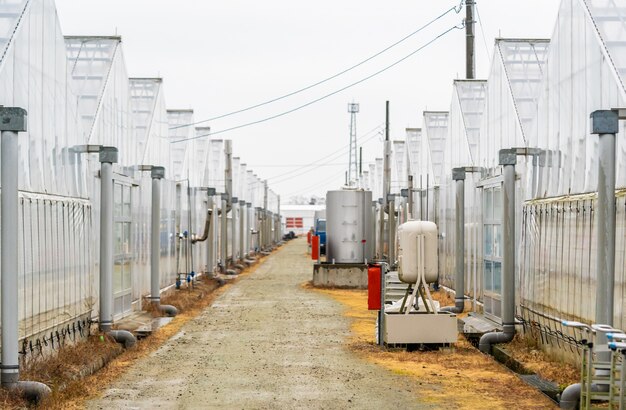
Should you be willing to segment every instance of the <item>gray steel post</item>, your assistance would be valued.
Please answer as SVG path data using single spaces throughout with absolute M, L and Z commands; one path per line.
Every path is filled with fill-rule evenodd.
M 379 210 L 379 240 L 378 244 L 379 248 L 378 252 L 378 256 L 380 260 L 384 260 L 384 242 L 385 224 L 384 201 L 382 201 Z
M 408 209 L 407 220 L 415 219 L 414 218 L 414 212 L 413 205 L 414 207 L 413 188 L 413 177 L 412 175 L 408 175 Z
M 239 205 L 239 259 L 243 260 L 245 256 L 245 237 L 246 213 L 247 213 L 246 204 L 244 200 L 240 200 Z
M 207 267 L 207 274 L 211 277 L 213 273 L 214 259 L 213 251 L 214 247 L 214 226 L 215 218 L 214 214 L 215 212 L 213 200 L 213 196 L 209 194 L 207 202 L 207 208 L 210 212 L 210 220 L 208 236 L 206 243 L 206 253 L 207 257 L 206 261 Z
M 160 231 L 161 209 L 161 181 L 165 176 L 165 167 L 154 166 L 151 171 L 152 185 L 151 198 L 152 196 L 151 207 L 151 228 L 150 249 L 151 292 L 150 300 L 156 304 L 160 304 Z
M 617 112 L 609 110 L 599 110 L 591 113 L 591 134 L 599 134 L 599 160 L 597 214 L 597 241 L 596 246 L 597 250 L 596 267 L 597 276 L 596 285 L 596 310 L 595 321 L 600 324 L 613 325 L 614 311 L 615 253 L 615 144 L 615 135 L 619 130 L 619 120 Z
M 264 182 L 264 188 L 263 211 L 263 220 L 262 224 L 263 227 L 262 248 L 266 248 L 269 242 L 267 233 L 268 215 L 268 184 L 266 179 Z
M 238 259 L 237 245 L 238 243 L 236 234 L 238 231 L 237 227 L 239 210 L 238 198 L 234 197 L 232 198 L 231 219 L 231 244 L 232 260 L 234 264 Z
M 455 228 L 456 240 L 455 267 L 456 272 L 455 281 L 455 304 L 461 313 L 464 309 L 464 297 L 465 283 L 464 264 L 465 242 L 465 229 L 464 206 L 465 200 L 464 196 L 465 190 L 465 170 L 456 168 L 453 171 L 453 179 L 456 183 L 456 230 Z
M 543 151 L 536 148 L 522 147 L 518 148 L 503 149 L 499 150 L 499 163 L 503 168 L 504 179 L 502 189 L 503 204 L 502 209 L 503 240 L 502 259 L 502 319 L 503 331 L 499 333 L 495 332 L 484 334 L 479 341 L 479 348 L 481 352 L 490 353 L 492 344 L 499 343 L 506 343 L 512 340 L 515 334 L 515 312 L 516 308 L 515 295 L 515 271 L 516 267 L 515 254 L 515 169 L 517 156 L 538 156 Z
M 395 213 L 395 199 L 391 199 L 393 200 L 388 201 L 388 261 L 390 266 L 393 266 L 395 263 L 395 226 L 396 222 Z
M 0 107 L 1 155 L 1 183 L 2 193 L 0 201 L 0 215 L 2 226 L 0 238 L 1 242 L 1 282 L 1 349 L 1 382 L 4 387 L 13 385 L 19 381 L 18 332 L 18 226 L 18 176 L 19 172 L 18 155 L 18 132 L 26 131 L 27 112 L 21 108 Z
M 227 195 L 222 195 L 221 200 L 221 208 L 220 239 L 221 250 L 220 253 L 220 260 L 225 271 L 227 264 L 227 246 L 228 242 L 227 235 L 227 208 L 228 206 Z
M 246 205 L 247 209 L 246 230 L 245 237 L 246 235 L 245 251 L 245 255 L 248 256 L 252 247 L 253 249 L 252 242 L 252 233 L 251 233 L 254 228 L 255 224 L 254 215 L 254 210 L 251 202 L 247 202 Z
M 515 166 L 516 160 L 514 155 L 513 159 L 507 163 L 503 164 L 504 181 L 502 190 L 503 196 L 503 215 L 502 219 L 503 229 L 503 251 L 502 274 L 502 295 L 504 303 L 502 305 L 502 321 L 504 333 L 515 332 L 515 324 L 514 320 L 515 314 Z
M 101 164 L 101 169 L 100 173 L 101 185 L 100 246 L 100 312 L 99 327 L 102 332 L 107 332 L 111 330 L 113 322 L 113 228 L 114 221 L 113 216 L 113 205 L 114 201 L 113 192 L 113 163 L 117 163 L 118 159 L 118 150 L 114 147 L 102 146 L 99 152 L 99 160 Z

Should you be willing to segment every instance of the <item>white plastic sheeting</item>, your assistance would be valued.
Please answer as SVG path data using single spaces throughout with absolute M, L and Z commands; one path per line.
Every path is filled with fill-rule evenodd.
M 522 265 L 520 269 L 520 304 L 525 317 L 533 319 L 542 318 L 552 326 L 556 324 L 545 317 L 568 318 L 592 322 L 595 317 L 596 266 L 595 195 L 583 195 L 597 190 L 598 166 L 598 137 L 589 133 L 589 115 L 593 110 L 621 107 L 625 105 L 625 91 L 623 79 L 626 59 L 624 10 L 626 5 L 623 1 L 578 1 L 562 1 L 547 57 L 538 102 L 538 113 L 530 133 L 530 144 L 548 151 L 549 155 L 545 163 L 538 171 L 536 197 L 545 198 L 526 201 L 523 210 L 522 239 Z M 616 232 L 615 305 L 614 326 L 625 327 L 626 288 L 624 282 L 624 198 L 621 192 L 617 198 Z M 626 151 L 623 122 L 617 140 L 616 160 L 617 170 L 617 189 L 626 187 Z
M 166 111 L 162 80 L 157 78 L 128 78 L 120 37 L 62 37 L 53 0 L 14 1 L 0 1 L 0 105 L 24 107 L 28 113 L 28 130 L 19 136 L 19 230 L 17 238 L 19 249 L 19 329 L 26 353 L 60 335 L 86 334 L 89 319 L 98 317 L 98 250 L 100 197 L 98 172 L 100 165 L 97 154 L 79 154 L 74 148 L 87 144 L 116 146 L 119 151 L 119 163 L 114 166 L 114 197 L 115 239 L 114 290 L 116 319 L 126 314 L 133 304 L 140 305 L 142 296 L 148 295 L 150 282 L 149 255 L 151 178 L 148 172 L 139 172 L 137 165 L 165 166 L 166 178 L 162 182 L 160 241 L 161 287 L 171 286 L 183 264 L 192 262 L 185 270 L 205 271 L 215 268 L 206 264 L 206 246 L 194 246 L 193 262 L 189 250 L 181 251 L 177 234 L 184 230 L 199 235 L 206 215 L 207 193 L 197 188 L 210 186 L 224 192 L 224 144 L 213 145 L 207 138 L 195 139 L 191 137 L 208 134 L 208 127 L 194 128 L 192 110 Z M 278 196 L 274 195 L 271 202 L 276 209 Z M 217 244 L 217 229 L 212 244 Z
M 452 168 L 474 166 L 477 154 L 481 120 L 485 104 L 487 82 L 483 80 L 454 80 L 453 92 L 449 115 L 449 123 L 444 155 L 444 177 L 439 188 L 440 208 L 441 215 L 439 228 L 442 237 L 440 269 L 440 279 L 443 284 L 454 288 L 455 254 L 460 251 L 456 247 L 456 187 L 452 177 Z M 465 271 L 465 286 L 464 293 L 477 300 L 482 300 L 483 279 L 482 244 L 482 220 L 481 191 L 475 187 L 482 177 L 481 173 L 466 173 L 464 197 L 465 201 L 465 247 L 464 251 Z

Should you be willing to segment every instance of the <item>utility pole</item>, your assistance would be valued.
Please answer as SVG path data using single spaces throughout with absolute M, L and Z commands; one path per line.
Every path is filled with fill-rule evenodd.
M 475 40 L 474 29 L 474 20 L 473 16 L 474 12 L 474 7 L 475 3 L 474 0 L 466 0 L 466 16 L 465 20 L 466 38 L 466 79 L 475 79 L 475 65 L 474 44 Z

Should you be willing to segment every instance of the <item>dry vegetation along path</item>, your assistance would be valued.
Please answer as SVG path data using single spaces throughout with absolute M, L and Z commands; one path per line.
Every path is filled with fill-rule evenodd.
M 151 355 L 138 361 L 98 399 L 88 403 L 88 408 L 237 408 L 241 409 L 270 408 L 307 408 L 404 409 L 441 408 L 422 399 L 427 394 L 418 381 L 370 363 L 352 352 L 348 347 L 351 319 L 344 316 L 342 304 L 323 294 L 306 290 L 300 285 L 311 278 L 312 266 L 306 255 L 306 242 L 300 239 L 290 242 L 264 261 L 256 270 L 231 287 L 200 315 L 183 326 L 182 330 Z

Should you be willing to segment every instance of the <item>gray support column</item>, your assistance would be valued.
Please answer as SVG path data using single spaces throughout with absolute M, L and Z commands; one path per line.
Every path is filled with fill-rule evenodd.
M 113 163 L 117 163 L 118 159 L 118 152 L 117 148 L 104 146 L 100 148 L 99 159 L 101 166 L 100 177 L 101 181 L 100 248 L 100 312 L 99 327 L 102 332 L 106 332 L 110 331 L 113 323 L 113 227 L 114 222 L 113 215 L 113 205 L 114 201 L 113 192 Z
M 245 243 L 245 256 L 249 256 L 250 251 L 252 248 L 252 236 L 251 232 L 254 227 L 254 210 L 251 202 L 247 202 L 246 205 L 246 220 Z
M 221 248 L 220 255 L 220 259 L 224 272 L 227 266 L 227 246 L 228 242 L 227 233 L 227 211 L 228 203 L 226 195 L 222 195 L 221 200 L 221 212 L 220 235 L 220 242 Z
M 214 224 L 215 220 L 214 213 L 213 196 L 209 194 L 208 196 L 207 205 L 208 210 L 210 210 L 210 220 L 208 236 L 206 243 L 206 250 L 207 260 L 206 258 L 207 272 L 208 276 L 211 277 L 213 273 L 213 265 L 214 267 L 213 259 L 214 237 Z
M 1 363 L 1 382 L 3 387 L 11 386 L 18 382 L 19 378 L 18 337 L 18 240 L 18 177 L 19 173 L 18 154 L 18 132 L 26 131 L 26 125 L 27 115 L 25 109 L 0 107 L 1 153 L 1 186 L 0 215 L 2 226 L 0 240 L 1 249 L 0 253 L 1 257 L 1 340 L 2 346 Z
M 18 178 L 19 174 L 18 151 L 18 133 L 26 131 L 27 125 L 27 113 L 24 109 L 17 107 L 0 107 L 0 140 L 1 182 L 2 192 L 0 202 L 0 215 L 2 226 L 0 237 L 1 243 L 0 253 L 1 261 L 0 265 L 1 273 L 0 285 L 1 299 L 1 350 L 0 381 L 3 388 L 14 389 L 29 401 L 37 403 L 50 394 L 50 388 L 42 383 L 30 381 L 19 381 L 19 367 L 18 344 L 19 339 L 18 316 L 18 248 L 17 243 L 19 220 Z
M 238 254 L 237 250 L 238 244 L 237 237 L 236 233 L 238 232 L 237 226 L 238 222 L 239 207 L 238 202 L 238 198 L 234 197 L 232 198 L 231 213 L 231 248 L 233 265 L 238 259 Z
M 479 341 L 479 350 L 484 353 L 491 353 L 491 346 L 496 343 L 506 343 L 511 341 L 515 334 L 515 239 L 515 168 L 517 151 L 513 149 L 502 149 L 499 153 L 499 162 L 503 167 L 504 182 L 502 188 L 503 199 L 502 216 L 503 231 L 502 268 L 502 319 L 503 331 L 484 334 Z
M 391 267 L 395 264 L 395 226 L 396 222 L 395 213 L 395 200 L 393 199 L 387 201 L 388 207 L 388 261 Z
M 465 220 L 464 215 L 465 205 L 465 200 L 464 196 L 465 190 L 465 169 L 454 168 L 452 172 L 454 180 L 456 184 L 456 201 L 455 205 L 456 211 L 456 227 L 455 231 L 456 241 L 455 266 L 456 275 L 455 278 L 455 303 L 457 310 L 464 311 L 464 298 L 465 282 L 464 263 L 465 241 Z
M 282 240 L 282 227 L 281 223 L 280 200 L 280 195 L 278 195 L 277 202 L 278 200 L 277 211 L 277 230 L 276 234 L 277 242 L 283 241 Z
M 239 204 L 239 249 L 239 259 L 242 260 L 245 258 L 245 245 L 246 217 L 247 210 L 245 201 L 240 199 Z
M 164 167 L 160 167 L 154 166 L 151 171 L 152 185 L 151 198 L 152 196 L 151 207 L 151 223 L 150 252 L 151 290 L 150 297 L 151 303 L 160 304 L 160 231 L 161 209 L 161 181 L 165 175 L 165 171 Z
M 615 255 L 615 146 L 615 135 L 619 130 L 618 116 L 617 112 L 609 110 L 600 110 L 591 113 L 591 134 L 599 134 L 599 159 L 597 213 L 597 224 L 596 228 L 597 238 L 596 246 L 597 250 L 596 267 L 597 278 L 596 283 L 596 314 L 595 321 L 599 324 L 613 325 L 614 309 Z
M 483 335 L 479 342 L 479 350 L 484 353 L 490 353 L 492 343 L 506 343 L 512 340 L 515 334 L 515 271 L 516 267 L 515 250 L 516 231 L 515 226 L 515 169 L 517 156 L 535 156 L 540 155 L 542 151 L 536 148 L 522 147 L 518 148 L 503 149 L 499 150 L 499 163 L 503 168 L 503 175 L 504 179 L 502 189 L 503 198 L 502 217 L 503 233 L 502 260 L 502 317 L 503 333 L 488 333 Z
M 455 201 L 456 222 L 455 227 L 455 293 L 455 306 L 442 309 L 444 311 L 455 313 L 463 313 L 465 305 L 465 297 L 464 293 L 465 289 L 465 198 L 465 185 L 466 173 L 477 172 L 482 173 L 484 168 L 470 166 L 466 167 L 452 168 L 452 178 L 455 183 L 456 196 Z
M 378 256 L 380 260 L 384 260 L 384 245 L 385 223 L 385 214 L 384 210 L 385 204 L 384 200 L 380 202 L 379 215 L 379 240 L 378 245 L 379 247 L 378 252 Z
M 502 305 L 502 320 L 504 332 L 515 332 L 514 318 L 515 314 L 515 158 L 512 164 L 503 164 L 504 183 L 503 186 L 503 251 L 502 274 L 502 295 L 504 303 Z
M 408 175 L 408 209 L 407 220 L 411 220 L 416 218 L 414 216 L 414 211 L 413 206 L 414 208 L 413 187 L 413 177 L 412 175 Z

